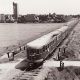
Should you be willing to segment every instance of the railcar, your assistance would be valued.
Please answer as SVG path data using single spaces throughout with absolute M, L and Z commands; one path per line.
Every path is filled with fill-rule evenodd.
M 27 57 L 30 62 L 40 62 L 44 60 L 56 47 L 57 43 L 57 35 L 61 34 L 60 33 L 59 31 L 54 31 L 50 33 L 41 37 L 42 38 L 39 38 L 27 44 Z
M 65 31 L 66 31 L 68 27 L 66 25 L 63 29 L 63 26 L 62 28 L 52 32 L 46 35 L 42 36 L 42 37 L 35 40 L 27 44 L 27 57 L 30 62 L 41 62 L 45 59 L 46 59 L 47 56 L 53 52 L 56 48 L 62 41 L 65 37 Z
M 78 21 L 77 20 L 73 20 L 75 21 L 71 21 L 70 23 L 67 23 L 69 24 L 62 27 L 63 28 L 58 29 L 55 31 L 49 33 L 35 40 L 30 42 L 26 45 L 27 49 L 26 48 L 27 56 L 28 61 L 33 63 L 37 63 L 41 62 L 47 58 L 49 54 L 51 54 L 56 48 L 66 37 L 67 36 L 68 36 L 70 32 L 74 25 L 76 25 Z
M 27 44 L 27 57 L 30 62 L 35 62 L 33 63 L 40 62 L 41 62 L 45 59 L 46 59 L 47 56 L 53 52 L 53 51 L 57 46 L 58 45 L 59 45 L 61 41 L 60 40 L 62 36 L 61 35 L 61 31 L 54 31 L 56 32 L 49 33 L 49 34 L 42 37 Z M 59 43 L 59 41 L 60 41 L 60 42 Z

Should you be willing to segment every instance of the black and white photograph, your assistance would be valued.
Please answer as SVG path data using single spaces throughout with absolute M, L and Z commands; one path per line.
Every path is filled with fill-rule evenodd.
M 0 80 L 80 80 L 80 0 L 0 0 Z

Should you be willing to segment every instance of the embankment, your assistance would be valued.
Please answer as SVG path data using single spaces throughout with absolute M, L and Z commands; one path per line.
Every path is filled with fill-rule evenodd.
M 65 53 L 62 52 L 64 51 L 61 52 L 60 57 L 62 60 L 69 60 L 76 61 L 74 60 L 79 61 L 80 61 L 80 21 L 78 24 L 71 33 L 69 37 L 66 41 L 66 43 L 61 47 L 62 51 L 65 46 Z M 72 66 L 70 67 L 66 67 L 61 71 L 58 70 L 58 68 L 52 68 L 50 73 L 48 75 L 46 80 L 80 80 L 80 67 L 76 67 Z

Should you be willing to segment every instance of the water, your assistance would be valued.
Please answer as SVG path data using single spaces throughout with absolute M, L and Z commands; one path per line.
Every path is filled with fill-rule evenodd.
M 0 23 L 0 47 L 8 47 L 6 46 L 14 45 L 20 42 L 21 41 L 28 40 L 30 38 L 40 34 L 40 33 L 50 30 L 54 29 L 52 30 L 54 30 L 61 27 L 61 25 L 63 25 L 63 23 L 61 24 L 59 23 L 60 24 L 56 23 L 49 23 L 51 24 L 47 23 L 40 24 L 36 23 L 38 24 L 33 24 L 29 23 L 31 24 L 27 23 L 29 24 L 23 24 L 11 23 L 7 24 L 9 23 Z

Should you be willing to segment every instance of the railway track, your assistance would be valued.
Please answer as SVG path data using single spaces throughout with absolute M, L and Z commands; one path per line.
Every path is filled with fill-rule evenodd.
M 42 65 L 36 69 L 28 71 L 25 70 L 27 69 L 24 70 L 22 74 L 18 76 L 15 80 L 45 80 L 46 77 L 47 79 L 47 76 L 50 71 L 51 70 L 47 67 L 45 67 L 47 68 L 43 67 L 43 65 Z
M 47 77 L 46 74 L 47 76 L 49 71 L 50 73 L 50 69 L 48 68 L 44 68 L 43 65 L 44 64 L 46 60 L 44 60 L 44 62 L 40 64 L 40 66 L 38 68 L 32 69 L 28 71 L 27 68 L 20 74 L 22 75 L 20 75 L 16 78 L 14 79 L 17 80 L 43 80 Z M 53 58 L 52 56 L 54 55 L 51 55 L 46 59 L 49 60 L 51 59 L 56 60 L 54 59 Z M 54 52 L 58 49 L 56 48 Z
M 44 80 L 47 76 L 50 71 L 50 69 L 48 68 L 43 68 L 43 65 L 42 65 L 36 69 L 28 71 L 25 69 L 22 74 L 17 77 L 16 80 Z M 53 59 L 54 61 L 53 57 L 52 55 L 52 57 L 47 60 Z M 45 63 L 45 62 L 44 61 L 44 63 Z
M 35 76 L 36 78 L 42 70 L 42 66 L 41 66 L 38 68 L 30 71 L 26 71 L 26 68 L 23 73 L 19 76 L 18 77 L 16 80 L 35 80 Z

